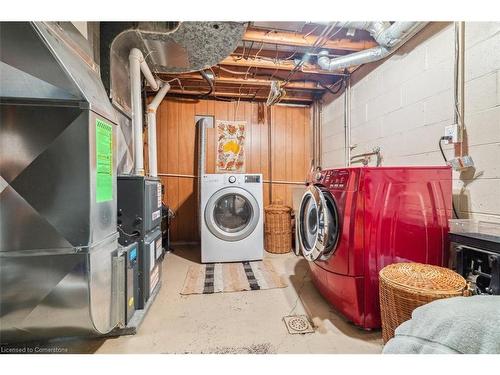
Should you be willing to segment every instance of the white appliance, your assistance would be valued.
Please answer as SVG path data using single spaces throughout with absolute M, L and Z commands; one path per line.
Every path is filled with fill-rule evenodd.
M 203 263 L 248 261 L 246 260 L 261 260 L 263 256 L 263 183 L 261 174 L 206 174 L 201 177 L 200 221 L 201 225 L 201 257 Z

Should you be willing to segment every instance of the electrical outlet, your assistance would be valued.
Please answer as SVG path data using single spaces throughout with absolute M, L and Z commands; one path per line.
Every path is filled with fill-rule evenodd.
M 454 125 L 449 125 L 445 127 L 445 129 L 444 136 L 448 137 L 452 140 L 450 141 L 446 140 L 445 142 L 446 144 L 453 143 L 459 143 L 460 141 L 459 132 L 459 128 L 457 124 L 452 124 Z

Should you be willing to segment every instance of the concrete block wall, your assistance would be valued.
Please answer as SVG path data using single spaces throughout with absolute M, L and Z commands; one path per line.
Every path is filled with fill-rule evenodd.
M 381 147 L 384 165 L 444 165 L 438 146 L 438 140 L 444 133 L 444 127 L 453 123 L 453 89 L 454 27 L 452 23 L 432 23 L 385 61 L 364 66 L 353 74 L 351 104 L 351 144 L 356 145 L 353 154 L 371 151 L 376 145 Z M 476 168 L 475 173 L 460 174 L 454 172 L 454 201 L 461 218 L 475 218 L 489 221 L 500 222 L 500 23 L 466 23 L 466 69 L 465 120 L 469 155 L 473 158 Z M 326 101 L 323 107 L 323 134 L 322 147 L 324 168 L 344 166 L 344 97 L 342 95 Z M 447 157 L 452 158 L 455 154 L 454 146 L 444 146 Z

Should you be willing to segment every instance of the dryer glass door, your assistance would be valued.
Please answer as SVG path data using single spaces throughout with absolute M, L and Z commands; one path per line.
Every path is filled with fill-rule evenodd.
M 314 261 L 320 259 L 324 260 L 329 258 L 334 253 L 339 236 L 340 227 L 337 207 L 334 199 L 329 192 L 323 190 L 316 186 L 310 186 L 304 195 L 300 206 L 298 227 L 300 246 L 303 254 L 306 259 L 310 261 Z
M 208 202 L 205 209 L 205 219 L 207 226 L 214 235 L 224 240 L 233 241 L 242 240 L 252 233 L 258 223 L 260 214 L 260 210 L 256 200 L 248 191 L 240 188 L 226 188 L 220 190 L 213 195 Z

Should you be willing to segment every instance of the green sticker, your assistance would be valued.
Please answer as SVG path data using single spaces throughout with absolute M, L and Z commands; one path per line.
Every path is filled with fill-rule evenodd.
M 96 119 L 96 170 L 97 174 L 96 179 L 96 202 L 105 202 L 113 199 L 113 173 L 112 136 L 112 126 L 109 124 L 99 119 Z

